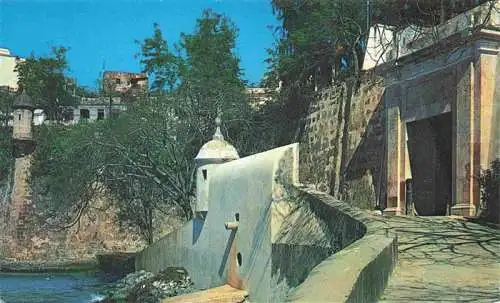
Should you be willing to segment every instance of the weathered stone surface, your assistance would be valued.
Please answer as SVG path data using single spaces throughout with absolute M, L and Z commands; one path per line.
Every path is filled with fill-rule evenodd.
M 42 261 L 10 261 L 0 260 L 0 272 L 34 273 L 53 272 L 63 272 L 86 271 L 98 271 L 98 264 L 94 258 L 89 260 L 69 261 L 59 261 L 59 262 L 55 260 L 42 262 Z
M 130 229 L 120 226 L 113 208 L 108 208 L 104 211 L 90 211 L 83 215 L 79 223 L 69 229 L 59 230 L 45 228 L 38 222 L 33 209 L 36 205 L 26 198 L 13 205 L 1 205 L 11 211 L 2 212 L 0 224 L 0 260 L 12 261 L 23 261 L 44 262 L 48 261 L 59 262 L 77 262 L 83 260 L 94 260 L 96 254 L 116 252 L 134 252 L 138 250 L 144 245 L 139 235 L 135 229 Z M 104 195 L 91 202 L 92 207 L 102 208 L 107 202 Z M 22 219 L 15 222 L 15 217 Z M 19 214 L 14 217 L 14 213 Z
M 311 105 L 309 114 L 306 120 L 304 136 L 301 140 L 300 176 L 301 182 L 312 186 L 319 190 L 330 193 L 336 197 L 341 197 L 354 205 L 364 208 L 373 208 L 377 197 L 382 190 L 381 165 L 384 158 L 383 150 L 384 134 L 383 100 L 384 88 L 381 79 L 375 78 L 364 81 L 358 89 L 353 81 L 327 89 L 321 93 L 321 97 Z

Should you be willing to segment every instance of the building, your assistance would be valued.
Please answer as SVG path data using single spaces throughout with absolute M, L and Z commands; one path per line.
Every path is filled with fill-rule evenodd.
M 113 115 L 117 115 L 121 112 L 126 111 L 129 103 L 133 102 L 133 98 L 148 93 L 148 79 L 146 74 L 142 73 L 119 72 L 111 71 L 105 71 L 103 74 L 103 95 L 99 97 L 93 98 L 81 97 L 78 105 L 74 107 L 68 107 L 63 110 L 64 121 L 69 124 L 77 123 L 84 120 L 90 122 L 105 119 Z
M 384 105 L 385 125 L 385 175 L 387 187 L 385 206 L 387 212 L 404 213 L 407 206 L 408 184 L 411 184 L 415 206 L 419 215 L 475 215 L 480 206 L 480 191 L 478 177 L 482 169 L 486 169 L 495 158 L 500 157 L 500 94 L 499 89 L 500 57 L 500 1 L 458 1 L 421 1 L 428 6 L 437 5 L 436 10 L 441 13 L 438 24 L 434 24 L 415 7 L 417 1 L 408 1 L 408 6 L 403 7 L 393 2 L 394 15 L 405 14 L 406 18 L 417 20 L 422 26 L 404 26 L 398 18 L 392 19 L 393 14 L 385 13 L 386 19 L 377 20 L 378 24 L 371 29 L 364 66 L 365 71 L 381 76 L 384 80 L 384 93 L 381 101 Z
M 121 112 L 127 110 L 127 104 L 122 103 L 120 97 L 105 97 L 89 98 L 82 97 L 79 105 L 67 107 L 63 109 L 63 120 L 69 124 L 74 124 L 84 120 L 90 122 L 105 119 L 113 115 L 117 115 Z
M 103 89 L 106 94 L 111 94 L 115 93 L 122 94 L 128 93 L 133 94 L 147 93 L 148 89 L 148 78 L 146 74 L 142 73 L 136 73 L 116 71 L 105 71 L 103 75 Z
M 15 73 L 15 68 L 18 60 L 24 60 L 24 59 L 14 56 L 11 54 L 9 49 L 4 48 L 0 48 L 0 86 L 12 91 L 17 91 L 18 87 L 18 75 L 16 71 Z
M 254 108 L 258 108 L 264 105 L 272 100 L 272 97 L 270 92 L 265 88 L 246 88 L 246 92 L 249 99 L 250 106 Z

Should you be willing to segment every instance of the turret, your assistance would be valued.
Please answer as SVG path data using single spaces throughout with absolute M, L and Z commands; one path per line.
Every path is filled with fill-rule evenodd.
M 32 153 L 35 145 L 32 134 L 32 126 L 34 105 L 30 96 L 29 96 L 24 89 L 21 94 L 14 100 L 13 105 L 13 151 L 14 157 L 20 157 Z
M 204 217 L 208 211 L 208 204 L 209 184 L 210 178 L 217 166 L 223 163 L 238 159 L 239 159 L 238 152 L 229 142 L 225 141 L 220 129 L 221 121 L 220 117 L 217 117 L 216 121 L 216 130 L 212 140 L 203 145 L 195 159 L 197 169 L 196 178 L 196 202 L 194 211 L 197 216 Z

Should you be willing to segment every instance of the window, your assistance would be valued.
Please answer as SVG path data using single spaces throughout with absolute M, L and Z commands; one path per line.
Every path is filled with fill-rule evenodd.
M 119 78 L 117 79 L 115 79 L 115 84 L 120 84 L 121 82 Z
M 63 110 L 62 114 L 63 118 L 63 121 L 73 121 L 74 119 L 74 114 L 73 110 L 68 108 L 68 109 Z
M 98 109 L 97 121 L 98 120 L 103 120 L 104 118 L 104 109 Z
M 205 169 L 202 170 L 203 177 L 206 182 L 207 179 L 207 170 Z
M 134 88 L 140 88 L 139 81 L 138 79 L 131 79 L 130 84 L 131 82 L 131 87 Z
M 18 115 L 18 120 L 21 120 L 21 114 Z
M 90 118 L 90 114 L 88 109 L 80 109 L 80 118 L 83 119 L 88 119 Z

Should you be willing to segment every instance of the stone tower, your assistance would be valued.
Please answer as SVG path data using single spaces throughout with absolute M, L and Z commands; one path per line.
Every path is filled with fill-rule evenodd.
M 14 114 L 13 121 L 13 156 L 16 158 L 23 157 L 32 153 L 34 149 L 35 143 L 33 139 L 32 130 L 33 112 L 34 106 L 31 98 L 24 89 L 20 96 L 15 99 L 13 105 Z
M 234 160 L 239 159 L 238 153 L 232 145 L 224 139 L 220 129 L 221 121 L 220 117 L 217 117 L 216 121 L 216 131 L 213 137 L 213 139 L 203 145 L 195 158 L 197 170 L 196 177 L 196 203 L 194 207 L 194 211 L 196 216 L 204 218 L 208 210 L 208 204 L 209 184 L 210 178 L 216 167 L 220 164 Z
M 14 182 L 11 197 L 11 211 L 10 215 L 11 223 L 11 228 L 14 228 L 17 240 L 19 244 L 26 240 L 27 234 L 27 220 L 30 216 L 30 212 L 33 208 L 29 194 L 28 178 L 30 166 L 30 154 L 34 151 L 35 145 L 35 141 L 33 140 L 32 129 L 33 114 L 34 106 L 32 100 L 24 90 L 14 101 L 13 106 L 14 115 L 13 120 L 13 144 L 12 149 L 15 160 L 14 175 Z

